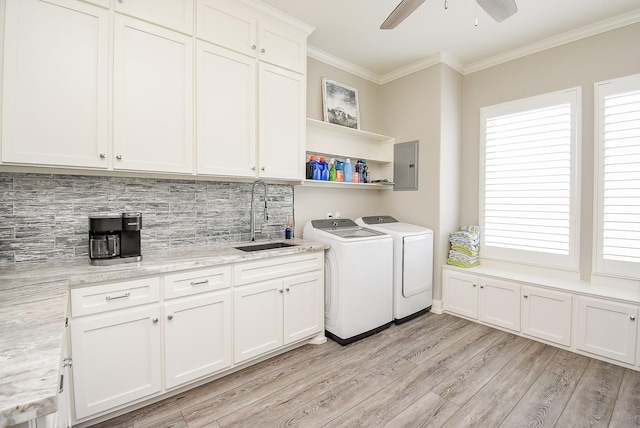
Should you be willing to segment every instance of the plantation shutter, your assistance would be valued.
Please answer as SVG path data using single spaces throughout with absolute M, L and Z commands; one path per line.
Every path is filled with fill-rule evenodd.
M 577 90 L 572 90 L 568 99 L 567 93 L 536 97 L 534 102 L 528 99 L 484 111 L 484 137 L 481 200 L 481 224 L 483 228 L 483 252 L 490 257 L 548 265 L 559 265 L 570 268 L 576 268 L 575 233 L 576 198 L 574 192 L 575 183 L 576 111 Z
M 599 97 L 599 110 L 600 130 L 598 134 L 600 147 L 600 199 L 598 208 L 600 212 L 599 255 L 602 261 L 621 262 L 622 265 L 610 265 L 608 269 L 600 267 L 600 271 L 616 274 L 627 274 L 634 275 L 633 268 L 624 265 L 635 265 L 635 272 L 640 272 L 640 74 L 633 79 L 621 79 L 621 85 L 612 85 L 606 86 Z

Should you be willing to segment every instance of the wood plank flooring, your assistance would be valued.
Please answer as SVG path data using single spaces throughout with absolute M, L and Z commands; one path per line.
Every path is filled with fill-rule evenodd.
M 197 427 L 225 428 L 230 427 L 427 427 L 640 427 L 640 373 L 553 347 L 451 316 L 428 314 L 345 347 L 330 341 L 320 346 L 308 345 L 163 401 L 96 425 L 100 428 Z

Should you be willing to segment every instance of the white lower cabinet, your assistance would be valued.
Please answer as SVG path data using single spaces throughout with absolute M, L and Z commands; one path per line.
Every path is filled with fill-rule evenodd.
M 478 319 L 478 279 L 476 276 L 452 271 L 445 270 L 443 275 L 444 279 L 445 310 L 452 313 L 474 319 Z
M 231 363 L 231 290 L 217 292 L 194 296 L 175 300 L 164 304 L 164 320 L 165 324 L 164 341 L 165 369 L 165 387 L 169 389 L 230 367 Z
M 637 332 L 637 325 L 638 307 L 632 305 L 598 299 L 583 297 L 579 297 L 577 301 L 578 320 L 577 335 L 577 349 L 633 365 L 635 359 Z
M 76 419 L 81 419 L 145 397 L 161 391 L 161 342 L 160 309 L 158 304 L 144 306 L 104 313 L 72 320 L 71 329 L 72 341 L 75 415 Z
M 479 320 L 483 322 L 518 332 L 520 331 L 520 323 L 521 319 L 520 310 L 520 286 L 512 283 L 493 279 L 479 278 Z
M 263 261 L 244 263 L 235 266 L 234 282 L 239 286 L 234 289 L 234 363 L 240 363 L 270 351 L 322 332 L 324 328 L 324 259 L 322 253 L 311 253 Z
M 522 332 L 527 335 L 553 342 L 565 346 L 570 346 L 571 340 L 572 300 L 571 294 L 524 286 L 522 289 Z
M 74 423 L 88 421 L 92 418 L 143 400 L 160 399 L 163 393 L 229 370 L 234 365 L 316 336 L 324 331 L 324 255 L 322 251 L 262 259 L 257 261 L 191 270 L 144 278 L 72 289 L 70 326 L 73 381 Z

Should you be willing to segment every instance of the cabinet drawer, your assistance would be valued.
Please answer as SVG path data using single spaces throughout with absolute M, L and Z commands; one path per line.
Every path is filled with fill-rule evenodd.
M 165 275 L 164 280 L 164 298 L 169 299 L 197 294 L 231 287 L 231 266 L 224 266 L 215 268 Z
M 131 307 L 159 301 L 159 287 L 160 281 L 159 277 L 151 277 L 143 279 L 72 289 L 71 292 L 71 303 L 72 315 L 74 317 L 98 313 L 118 309 Z
M 318 252 L 314 253 L 307 253 L 293 256 L 289 256 L 265 259 L 260 261 L 243 263 L 234 265 L 234 285 L 240 285 L 292 275 L 323 269 L 324 263 L 323 252 Z

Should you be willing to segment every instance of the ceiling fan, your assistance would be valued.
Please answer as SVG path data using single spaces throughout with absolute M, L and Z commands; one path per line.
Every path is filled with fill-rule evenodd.
M 515 0 L 476 0 L 479 6 L 483 8 L 495 21 L 501 22 L 513 15 L 518 11 Z M 426 0 L 402 0 L 382 24 L 380 29 L 393 29 L 417 9 Z M 445 0 L 445 9 L 448 4 L 448 0 Z

